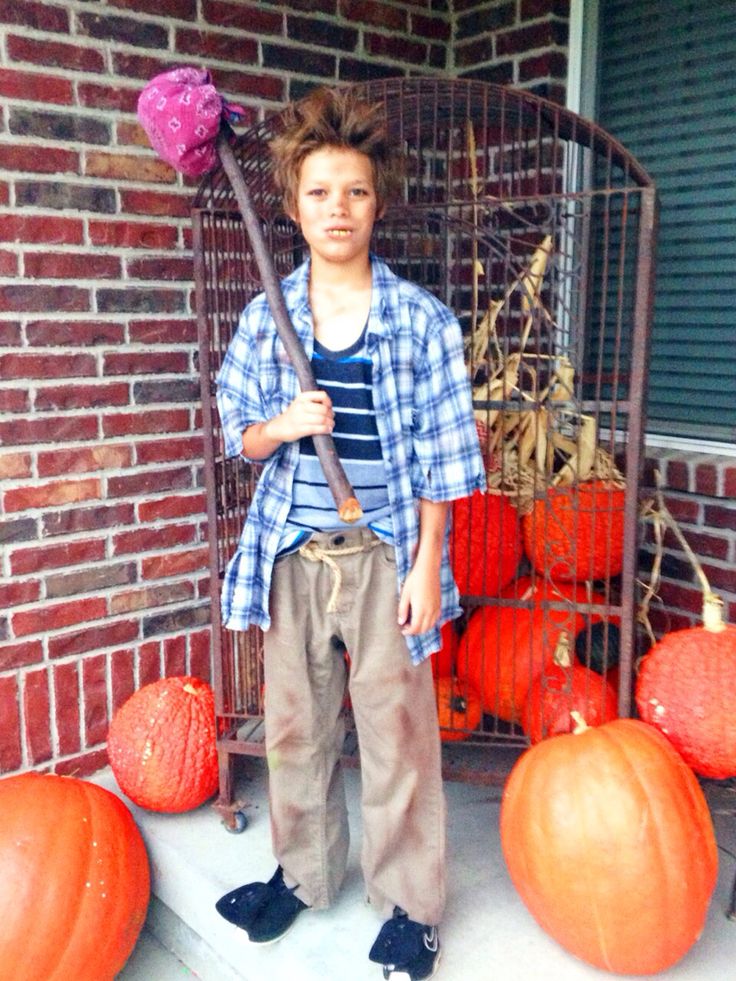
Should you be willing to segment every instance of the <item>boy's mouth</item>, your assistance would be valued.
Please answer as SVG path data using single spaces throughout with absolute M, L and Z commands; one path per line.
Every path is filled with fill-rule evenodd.
M 330 228 L 326 230 L 329 236 L 341 238 L 349 237 L 352 233 L 351 229 L 341 228 Z

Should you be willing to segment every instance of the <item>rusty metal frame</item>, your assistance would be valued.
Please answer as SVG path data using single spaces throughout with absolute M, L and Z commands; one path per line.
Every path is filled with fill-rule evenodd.
M 572 353 L 581 366 L 590 355 L 591 337 L 600 326 L 593 381 L 577 393 L 577 407 L 611 426 L 607 439 L 626 477 L 623 567 L 614 584 L 603 582 L 605 604 L 587 607 L 586 614 L 616 618 L 621 623 L 620 714 L 630 714 L 632 671 L 635 655 L 636 560 L 639 534 L 638 490 L 642 460 L 657 213 L 655 188 L 646 172 L 621 144 L 590 121 L 530 93 L 470 80 L 400 78 L 364 83 L 356 87 L 366 98 L 383 103 L 391 133 L 408 153 L 404 198 L 376 228 L 375 247 L 398 272 L 423 284 L 457 311 L 466 332 L 473 329 L 479 299 L 467 274 L 480 249 L 488 269 L 481 286 L 486 300 L 498 286 L 493 272 L 514 273 L 543 226 L 548 225 L 571 249 L 549 289 L 567 323 Z M 220 584 L 226 562 L 234 548 L 259 469 L 243 460 L 224 461 L 214 394 L 214 379 L 243 305 L 260 289 L 258 274 L 227 175 L 218 169 L 200 184 L 192 215 L 209 540 L 212 641 L 220 765 L 220 793 L 217 806 L 230 825 L 243 802 L 235 801 L 234 764 L 239 755 L 263 756 L 261 636 L 256 629 L 238 635 L 223 629 L 219 611 Z M 281 213 L 271 180 L 267 141 L 280 130 L 281 116 L 277 115 L 249 129 L 233 147 L 247 181 L 280 276 L 290 271 L 304 254 L 297 230 Z M 493 752 L 522 749 L 527 740 L 519 726 L 485 718 L 479 731 L 456 731 L 466 741 L 445 745 L 446 776 L 499 783 Z M 530 607 L 523 598 L 476 594 L 462 597 L 468 616 L 479 607 Z M 533 334 L 540 351 L 555 353 L 560 342 L 549 326 L 537 321 Z M 512 351 L 520 310 L 507 303 L 503 342 Z M 478 410 L 537 411 L 529 403 L 475 402 Z M 356 763 L 357 748 L 352 731 L 346 744 L 345 762 Z M 467 141 L 468 120 L 472 127 L 472 151 Z M 553 599 L 546 606 L 561 610 Z

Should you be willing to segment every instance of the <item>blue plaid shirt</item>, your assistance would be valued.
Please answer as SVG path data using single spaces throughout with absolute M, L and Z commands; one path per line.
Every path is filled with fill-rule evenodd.
M 372 362 L 373 395 L 392 512 L 398 577 L 397 594 L 409 571 L 418 537 L 418 500 L 451 501 L 485 486 L 485 474 L 472 412 L 471 394 L 459 325 L 451 311 L 430 293 L 396 276 L 385 263 L 372 255 L 372 298 L 365 343 Z M 262 293 L 246 306 L 218 376 L 217 398 L 227 457 L 242 454 L 242 433 L 248 426 L 282 413 L 299 392 L 296 375 L 275 329 L 266 298 Z M 291 504 L 293 477 L 299 454 L 299 441 L 282 444 L 266 461 L 252 500 L 239 545 L 225 572 L 222 594 L 223 621 L 229 629 L 243 630 L 253 623 L 267 630 L 270 624 L 268 604 L 273 562 Z M 446 541 L 441 571 L 441 613 L 436 627 L 423 634 L 406 638 L 412 659 L 416 664 L 440 648 L 439 626 L 460 613 L 458 592 L 451 572 Z M 310 359 L 313 347 L 313 329 L 308 297 L 309 261 L 282 281 L 282 289 L 291 320 Z

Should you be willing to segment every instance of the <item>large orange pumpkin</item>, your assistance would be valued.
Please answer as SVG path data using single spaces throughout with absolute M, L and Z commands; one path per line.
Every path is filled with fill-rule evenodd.
M 701 934 L 717 876 L 717 851 L 710 813 L 694 773 L 658 730 L 638 720 L 620 719 L 595 728 L 542 741 L 522 754 L 509 776 L 502 800 L 500 823 L 502 849 L 512 881 L 529 910 L 544 929 L 567 950 L 594 966 L 622 975 L 654 974 L 670 967 L 686 953 Z
M 525 551 L 535 568 L 554 581 L 578 581 L 602 579 L 616 576 L 621 572 L 623 556 L 624 515 L 625 489 L 609 481 L 593 480 L 570 486 L 551 486 L 545 497 L 535 500 L 532 510 L 522 517 L 522 528 Z
M 642 660 L 636 682 L 635 697 L 640 716 L 660 729 L 680 752 L 688 764 L 702 776 L 718 779 L 736 777 L 736 627 L 721 622 L 719 601 L 715 598 L 711 610 L 706 604 L 704 625 L 675 631 L 664 635 Z
M 455 501 L 452 507 L 452 531 L 450 541 L 450 553 L 454 578 L 461 594 L 495 596 L 514 578 L 522 553 L 521 536 L 518 513 L 505 496 L 475 491 L 472 495 Z
M 121 800 L 109 791 L 85 780 L 49 774 L 28 773 L 0 779 L 0 978 L 17 981 L 111 981 L 125 964 L 136 942 L 146 915 L 150 892 L 148 862 L 143 841 L 132 816 Z
M 586 616 L 578 610 L 578 605 L 588 603 L 605 603 L 604 597 L 591 592 L 581 584 L 560 583 L 555 585 L 522 577 L 502 591 L 501 598 L 518 598 L 532 606 L 480 607 L 473 612 L 460 642 L 456 660 L 457 674 L 479 693 L 484 710 L 507 722 L 520 722 L 527 692 L 533 678 L 543 670 L 550 667 L 561 632 L 565 631 L 573 637 L 586 627 Z M 549 608 L 547 602 L 559 605 L 559 609 Z
M 579 662 L 570 654 L 568 636 L 562 632 L 553 656 L 553 663 L 537 675 L 530 684 L 524 704 L 522 725 L 532 744 L 551 736 L 572 732 L 575 727 L 575 713 L 582 715 L 588 726 L 595 726 L 618 718 L 617 694 L 608 680 Z
M 207 683 L 197 678 L 185 676 L 162 679 L 145 686 L 133 694 L 114 715 L 108 734 L 108 753 L 112 770 L 122 791 L 135 803 L 150 810 L 166 812 L 181 812 L 197 807 L 214 794 L 218 785 L 218 773 L 213 690 Z

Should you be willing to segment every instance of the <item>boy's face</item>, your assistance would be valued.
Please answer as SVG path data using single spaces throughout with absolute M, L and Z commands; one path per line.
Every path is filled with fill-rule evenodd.
M 312 255 L 330 263 L 345 263 L 367 258 L 374 221 L 379 215 L 371 161 L 366 155 L 350 149 L 325 147 L 310 153 L 302 163 L 297 190 L 295 212 L 289 216 L 299 224 Z

